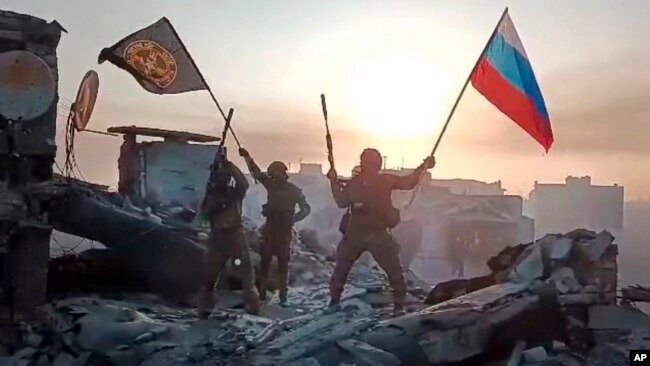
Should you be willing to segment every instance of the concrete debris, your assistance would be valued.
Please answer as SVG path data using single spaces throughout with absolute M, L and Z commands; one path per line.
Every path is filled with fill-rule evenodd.
M 523 257 L 520 263 L 511 270 L 508 280 L 514 282 L 531 282 L 542 277 L 544 273 L 544 269 L 542 243 L 536 243 L 525 251 L 519 256 Z
M 293 361 L 286 364 L 288 366 L 321 366 L 317 359 L 316 359 L 312 357 L 308 357 L 310 358 L 305 358 Z
M 410 272 L 406 274 L 409 284 L 409 312 L 404 316 L 391 317 L 392 295 L 385 276 L 377 267 L 361 262 L 353 268 L 343 295 L 341 311 L 330 314 L 322 313 L 329 300 L 327 284 L 333 264 L 297 240 L 293 248 L 298 275 L 293 274 L 289 294 L 289 307 L 279 308 L 275 295 L 261 310 L 260 316 L 244 315 L 238 290 L 220 290 L 217 294 L 217 306 L 207 321 L 197 321 L 195 308 L 182 308 L 168 298 L 131 292 L 119 300 L 97 297 L 77 297 L 51 302 L 47 307 L 50 320 L 43 327 L 26 329 L 22 338 L 26 347 L 10 357 L 11 362 L 23 360 L 37 364 L 44 354 L 50 364 L 59 357 L 79 365 L 106 363 L 132 365 L 213 364 L 272 365 L 276 364 L 321 366 L 358 365 L 492 364 L 523 365 L 577 365 L 586 357 L 606 358 L 604 350 L 633 344 L 639 347 L 650 346 L 650 318 L 643 313 L 616 305 L 616 275 L 616 248 L 610 234 L 575 231 L 570 235 L 550 234 L 535 242 L 508 247 L 487 261 L 492 273 L 476 278 L 455 280 L 435 285 L 422 304 L 425 284 Z M 602 334 L 613 330 L 629 332 L 616 340 Z M 634 287 L 635 293 L 644 293 L 644 287 Z
M 511 355 L 506 365 L 507 366 L 518 366 L 520 363 L 526 346 L 526 342 L 522 341 L 518 341 L 515 346 Z
M 549 279 L 555 286 L 560 293 L 563 294 L 576 292 L 580 290 L 581 286 L 577 279 L 576 280 L 575 275 L 572 269 L 568 267 L 561 267 L 552 273 Z
M 532 363 L 541 362 L 547 359 L 548 355 L 546 351 L 543 347 L 537 347 L 523 351 L 523 357 L 526 362 Z
M 372 366 L 376 365 L 395 366 L 400 366 L 401 364 L 400 360 L 394 355 L 363 342 L 351 339 L 341 341 L 337 341 L 337 345 L 344 350 L 352 354 L 357 362 L 362 366 Z
M 643 312 L 630 308 L 616 306 L 596 305 L 589 308 L 589 322 L 588 327 L 591 329 L 599 329 L 638 330 L 636 329 L 650 330 L 650 318 Z
M 637 285 L 635 286 L 630 286 L 626 288 L 621 289 L 621 293 L 622 297 L 625 302 L 650 302 L 650 289 L 642 286 Z
M 573 240 L 565 237 L 554 242 L 551 250 L 550 257 L 551 261 L 558 261 L 564 263 L 569 260 L 570 253 L 573 247 Z
M 578 245 L 579 250 L 583 251 L 585 256 L 592 261 L 597 261 L 603 254 L 607 248 L 612 242 L 614 238 L 609 232 L 605 231 L 601 231 L 597 236 L 587 242 L 581 243 Z

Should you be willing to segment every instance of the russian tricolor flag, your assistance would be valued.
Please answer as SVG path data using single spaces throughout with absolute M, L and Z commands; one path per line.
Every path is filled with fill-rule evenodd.
M 472 85 L 494 105 L 514 121 L 544 147 L 547 153 L 554 141 L 549 117 L 542 94 L 540 90 L 527 55 L 513 23 L 506 10 L 492 37 L 471 76 Z

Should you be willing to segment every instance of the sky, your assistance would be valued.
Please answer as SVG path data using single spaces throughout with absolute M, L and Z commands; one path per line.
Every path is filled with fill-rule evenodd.
M 596 0 L 510 0 L 403 1 L 363 0 L 239 0 L 142 0 L 137 2 L 121 0 L 0 0 L 0 9 L 31 14 L 49 20 L 57 20 L 66 30 L 58 49 L 60 75 L 61 117 L 75 95 L 79 82 L 89 68 L 98 71 L 101 89 L 90 127 L 99 131 L 115 125 L 135 125 L 174 129 L 219 135 L 223 124 L 207 92 L 201 91 L 163 97 L 146 92 L 125 72 L 108 63 L 97 65 L 98 51 L 165 16 L 171 20 L 223 107 L 236 109 L 233 124 L 241 141 L 263 167 L 273 160 L 286 161 L 294 171 L 300 162 L 327 162 L 319 95 L 326 93 L 337 167 L 342 175 L 351 171 L 364 147 L 376 147 L 387 157 L 387 166 L 416 166 L 429 154 L 452 105 L 506 5 L 518 31 L 545 97 L 556 141 L 549 153 L 469 86 L 436 153 L 437 167 L 431 172 L 435 178 L 468 178 L 491 182 L 501 180 L 508 193 L 527 195 L 536 182 L 562 182 L 567 175 L 591 175 L 595 184 L 624 184 L 628 200 L 650 198 L 650 144 L 646 143 L 650 133 L 650 79 L 645 62 L 650 54 L 648 43 L 650 2 L 639 0 L 614 1 Z M 86 179 L 115 186 L 120 138 L 83 133 L 77 135 L 76 148 L 79 163 Z M 59 156 L 63 154 L 64 117 L 58 127 Z

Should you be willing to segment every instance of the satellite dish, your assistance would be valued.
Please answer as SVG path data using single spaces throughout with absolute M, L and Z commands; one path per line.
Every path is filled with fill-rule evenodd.
M 98 74 L 93 70 L 89 70 L 85 75 L 80 84 L 75 101 L 71 107 L 72 116 L 75 127 L 78 131 L 84 130 L 87 126 L 94 108 L 97 96 L 99 84 Z
M 14 50 L 0 53 L 0 96 L 0 114 L 7 119 L 14 121 L 23 121 L 32 120 L 41 116 L 48 110 L 54 101 L 56 90 L 56 83 L 53 75 L 49 67 L 42 59 L 30 52 Z

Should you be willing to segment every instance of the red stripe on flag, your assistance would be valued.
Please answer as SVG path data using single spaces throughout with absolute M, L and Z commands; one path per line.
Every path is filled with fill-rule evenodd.
M 538 114 L 533 101 L 514 87 L 495 70 L 485 57 L 483 58 L 471 78 L 472 85 L 487 99 L 497 108 L 509 117 L 545 148 L 547 153 L 554 141 L 552 131 L 550 125 L 550 121 Z

